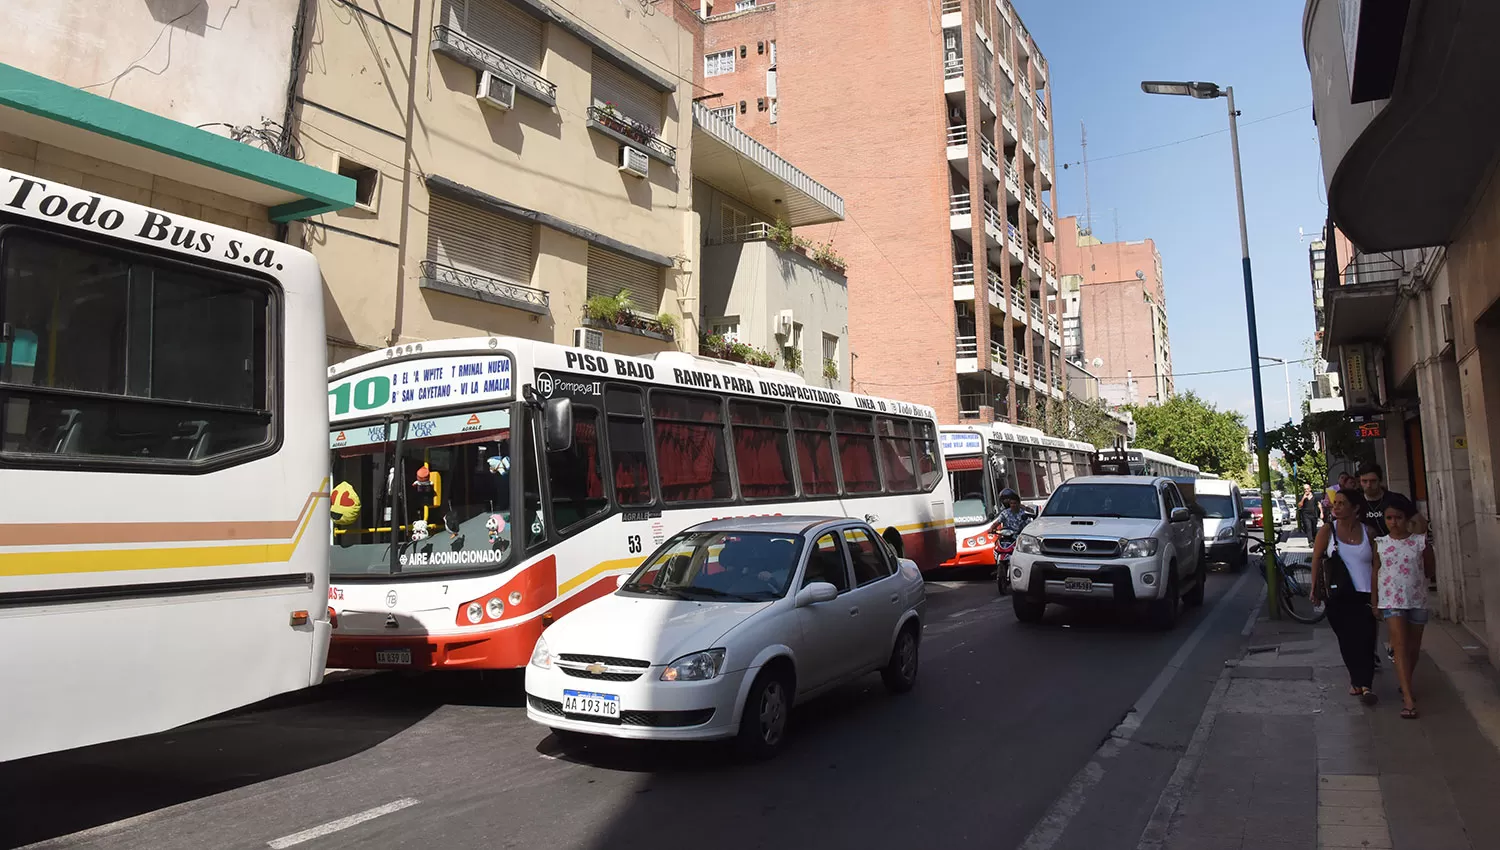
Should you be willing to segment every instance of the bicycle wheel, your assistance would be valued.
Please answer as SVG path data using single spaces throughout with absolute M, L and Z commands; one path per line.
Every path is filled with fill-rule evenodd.
M 1307 624 L 1314 624 L 1323 620 L 1326 615 L 1326 609 L 1323 603 L 1314 604 L 1310 597 L 1312 582 L 1311 564 L 1295 563 L 1281 565 L 1281 603 L 1284 611 L 1296 621 Z

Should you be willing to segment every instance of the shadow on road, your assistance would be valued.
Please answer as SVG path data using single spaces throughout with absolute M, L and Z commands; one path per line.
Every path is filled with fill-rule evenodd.
M 377 745 L 419 722 L 441 704 L 431 689 L 410 687 L 409 677 L 379 674 L 328 683 L 307 691 L 275 697 L 255 705 L 166 732 L 0 764 L 0 848 L 11 848 L 84 830 L 345 759 Z M 507 689 L 495 688 L 496 704 L 511 705 L 517 697 Z M 477 690 L 463 682 L 451 681 L 435 690 Z

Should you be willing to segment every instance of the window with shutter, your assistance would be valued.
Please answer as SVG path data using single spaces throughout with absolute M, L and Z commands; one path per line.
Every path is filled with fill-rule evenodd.
M 523 11 L 507 0 L 442 0 L 442 23 L 536 71 L 541 69 L 543 54 L 541 21 Z
M 439 195 L 432 195 L 430 204 L 427 259 L 438 264 L 524 286 L 530 286 L 536 257 L 536 228 L 534 224 L 466 205 Z
M 635 259 L 595 245 L 589 245 L 586 295 L 591 298 L 598 296 L 614 298 L 623 290 L 628 293 L 631 306 L 635 312 L 654 316 L 660 311 L 664 284 L 664 271 L 661 267 Z
M 646 126 L 654 132 L 659 132 L 663 123 L 663 95 L 636 76 L 596 53 L 592 62 L 592 98 L 596 107 L 611 104 L 623 115 Z
M 721 205 L 721 239 L 726 242 L 742 241 L 748 235 L 750 220 L 749 214 L 726 203 Z

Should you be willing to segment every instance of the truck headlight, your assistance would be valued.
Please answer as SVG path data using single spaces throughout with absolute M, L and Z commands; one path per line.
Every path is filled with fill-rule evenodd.
M 725 656 L 725 650 L 721 648 L 697 652 L 678 658 L 666 666 L 660 676 L 661 681 L 702 681 L 712 679 L 718 676 L 722 668 Z
M 1040 554 L 1040 540 L 1035 536 L 1027 534 L 1022 534 L 1017 537 L 1015 549 L 1016 547 L 1016 551 L 1026 554 Z
M 1139 558 L 1155 556 L 1158 548 L 1158 540 L 1153 537 L 1143 538 L 1122 540 L 1122 551 L 1121 556 L 1125 558 Z

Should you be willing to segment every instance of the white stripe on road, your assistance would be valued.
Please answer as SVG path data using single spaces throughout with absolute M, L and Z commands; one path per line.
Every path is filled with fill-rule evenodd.
M 403 798 L 331 822 L 267 842 L 268 846 L 274 850 L 281 850 L 339 831 L 384 815 L 393 813 L 417 804 L 419 800 L 412 798 Z
M 1164 845 L 1171 820 L 1182 800 L 1189 778 L 1195 773 L 1216 717 L 1222 707 L 1230 681 L 1230 668 L 1226 667 L 1222 671 L 1191 739 L 1162 792 L 1140 839 L 1137 850 L 1161 850 Z
M 1020 850 L 1050 850 L 1060 839 L 1075 816 L 1082 810 L 1090 791 L 1104 776 L 1106 762 L 1123 750 L 1187 659 L 1230 600 L 1234 599 L 1249 576 L 1248 572 L 1242 574 L 1220 598 L 1135 703 L 1132 709 L 1113 730 L 1088 763 L 1076 773 L 1069 785 L 1034 827 L 1020 846 Z

